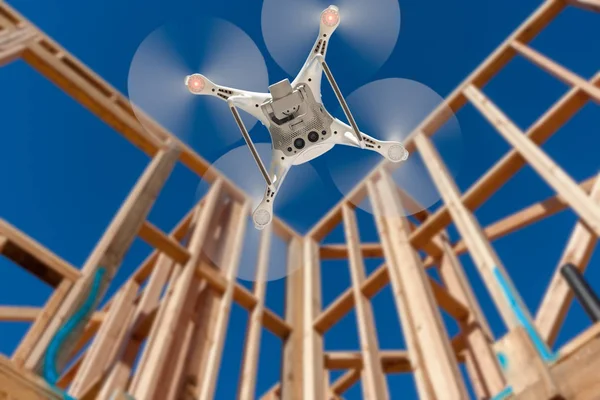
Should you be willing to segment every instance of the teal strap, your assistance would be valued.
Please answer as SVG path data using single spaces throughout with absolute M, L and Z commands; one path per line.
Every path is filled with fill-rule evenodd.
M 58 331 L 50 343 L 44 358 L 43 373 L 45 380 L 51 385 L 56 388 L 56 384 L 60 378 L 60 374 L 57 369 L 57 359 L 64 344 L 74 330 L 84 321 L 88 318 L 94 310 L 98 299 L 98 293 L 103 279 L 106 272 L 105 268 L 99 268 L 96 272 L 88 297 L 80 308 Z M 75 400 L 67 394 L 63 393 L 65 400 Z

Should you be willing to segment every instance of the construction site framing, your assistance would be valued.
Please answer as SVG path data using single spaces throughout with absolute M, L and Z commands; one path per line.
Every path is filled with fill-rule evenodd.
M 566 6 L 600 12 L 600 0 L 547 0 L 520 26 L 413 131 L 404 144 L 408 150 L 421 155 L 444 203 L 437 211 L 415 213 L 416 222 L 399 216 L 410 199 L 390 179 L 391 165 L 384 161 L 305 236 L 298 234 L 278 218 L 261 234 L 255 286 L 250 291 L 235 280 L 250 209 L 250 198 L 224 176 L 210 169 L 209 163 L 150 118 L 141 125 L 127 98 L 7 4 L 0 0 L 0 66 L 21 58 L 149 156 L 148 165 L 83 266 L 77 269 L 5 221 L 0 221 L 0 253 L 55 289 L 43 308 L 0 306 L 0 321 L 32 321 L 32 325 L 13 354 L 0 359 L 0 399 L 61 399 L 60 388 L 79 399 L 214 399 L 231 308 L 235 301 L 249 312 L 237 399 L 255 399 L 260 338 L 263 326 L 282 340 L 281 380 L 260 398 L 265 399 L 340 399 L 348 388 L 360 380 L 364 399 L 383 400 L 391 398 L 385 374 L 412 372 L 420 399 L 467 400 L 469 385 L 478 398 L 555 399 L 600 399 L 600 323 L 595 323 L 556 352 L 551 352 L 573 296 L 558 268 L 569 262 L 584 271 L 600 234 L 600 182 L 595 175 L 578 184 L 540 147 L 589 101 L 600 103 L 600 73 L 586 80 L 528 45 Z M 491 242 L 568 208 L 579 217 L 535 318 L 525 308 Z M 448 108 L 455 113 L 469 102 L 511 146 L 510 150 L 468 190 L 461 194 L 430 138 L 449 118 Z M 569 90 L 525 131 L 520 130 L 481 90 L 517 54 L 569 86 Z M 98 309 L 63 352 L 62 365 L 68 365 L 53 388 L 40 376 L 44 357 L 54 336 L 84 301 L 100 268 L 113 278 L 129 248 L 137 236 L 156 249 L 104 306 Z M 162 231 L 145 218 L 177 162 L 184 165 L 211 185 L 208 193 L 169 234 Z M 526 164 L 557 194 L 484 228 L 472 214 Z M 407 349 L 380 351 L 370 299 L 390 283 L 393 297 Z M 285 316 L 281 317 L 266 307 L 266 272 L 272 235 L 280 236 L 288 245 Z M 504 337 L 494 338 L 457 256 L 469 253 L 508 331 Z M 320 261 L 330 259 L 348 259 L 352 285 L 324 310 L 321 301 Z M 323 335 L 353 309 L 361 348 L 342 352 L 325 350 Z M 361 243 L 354 206 L 367 197 L 372 205 L 380 243 Z M 344 225 L 345 243 L 322 245 L 323 238 L 340 224 Z M 440 309 L 455 318 L 461 333 L 448 338 Z M 384 264 L 367 276 L 364 263 L 366 257 L 384 258 Z M 452 223 L 462 238 L 452 244 L 445 229 Z M 437 268 L 443 285 L 428 277 L 427 268 Z M 348 370 L 338 380 L 330 381 L 328 370 Z M 218 255 L 218 263 L 205 257 L 207 247 Z M 469 382 L 464 380 L 458 366 L 465 363 Z

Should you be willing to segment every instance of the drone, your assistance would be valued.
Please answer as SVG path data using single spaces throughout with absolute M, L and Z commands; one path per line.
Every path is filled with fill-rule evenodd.
M 226 101 L 245 141 L 266 183 L 266 189 L 262 200 L 252 213 L 255 229 L 262 230 L 271 223 L 273 215 L 273 204 L 277 194 L 287 174 L 292 166 L 304 164 L 326 153 L 337 144 L 345 145 L 376 152 L 391 162 L 397 163 L 406 160 L 409 154 L 401 142 L 391 141 L 381 141 L 360 131 L 337 84 L 325 59 L 329 39 L 340 23 L 339 7 L 331 5 L 321 13 L 319 34 L 306 61 L 296 77 L 291 83 L 287 78 L 268 87 L 269 93 L 262 93 L 240 90 L 215 84 L 202 74 L 196 73 L 185 77 L 185 84 L 190 92 L 195 95 L 211 95 Z M 238 108 L 258 119 L 268 130 L 271 137 L 272 156 L 269 172 L 265 167 L 240 116 Z M 321 79 L 324 72 L 350 124 L 349 125 L 332 116 L 325 108 L 321 99 Z

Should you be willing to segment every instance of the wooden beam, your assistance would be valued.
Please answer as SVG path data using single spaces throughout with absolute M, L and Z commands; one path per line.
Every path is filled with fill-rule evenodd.
M 44 308 L 36 307 L 12 306 L 0 306 L 0 321 L 5 322 L 33 322 L 44 312 Z M 104 312 L 96 312 L 92 317 L 92 321 L 95 323 L 101 323 L 105 315 Z
M 303 264 L 303 243 L 301 239 L 294 239 L 288 244 L 287 265 L 287 269 L 289 273 L 286 278 L 285 316 L 286 322 L 291 326 L 295 327 L 287 338 L 283 341 L 281 376 L 281 400 L 303 400 L 303 364 L 304 366 L 303 335 L 304 331 L 303 327 L 304 315 L 304 268 L 300 268 Z
M 360 240 L 355 212 L 346 205 L 342 209 L 344 230 L 349 252 L 349 263 L 352 288 L 354 299 L 356 315 L 363 366 L 361 371 L 363 386 L 362 384 L 363 399 L 379 399 L 384 400 L 389 398 L 389 391 L 378 355 L 379 349 L 373 312 L 370 301 L 362 292 L 361 287 L 366 279 L 366 275 L 364 263 L 360 253 Z
M 242 370 L 240 378 L 238 400 L 254 400 L 254 396 L 256 387 L 257 371 L 259 367 L 258 359 L 260 352 L 260 342 L 262 327 L 262 320 L 265 307 L 267 283 L 267 277 L 269 265 L 272 231 L 272 227 L 268 226 L 261 232 L 260 239 L 255 280 L 254 295 L 257 300 L 257 304 L 250 314 L 246 337 L 245 349 L 242 364 Z
M 31 42 L 35 40 L 37 36 L 35 31 L 29 27 L 23 27 L 15 29 L 3 29 L 2 19 L 0 16 L 0 67 L 4 66 L 20 58 L 23 52 L 29 44 Z
M 331 386 L 331 390 L 336 394 L 340 396 L 357 382 L 361 379 L 361 373 L 359 369 L 351 369 L 345 374 L 339 377 Z
M 348 255 L 348 249 L 346 244 L 328 244 L 320 246 L 320 258 L 323 260 L 328 260 L 347 259 Z M 380 243 L 364 243 L 360 245 L 360 250 L 363 258 L 383 258 L 383 250 Z
M 388 233 L 390 219 L 386 219 L 385 200 L 382 196 L 379 185 L 371 181 L 367 181 L 367 187 L 368 193 L 373 209 L 378 233 L 384 250 L 388 275 L 392 286 L 394 303 L 403 333 L 403 335 L 409 355 L 418 394 L 420 399 L 428 400 L 432 400 L 436 398 L 428 376 L 424 362 L 424 356 L 421 348 L 421 344 L 417 339 L 416 324 L 411 310 L 408 305 L 407 294 L 404 288 L 404 282 L 398 270 L 395 248 L 397 244 L 394 240 Z
M 521 130 L 514 125 L 502 111 L 498 108 L 478 89 L 471 84 L 465 90 L 465 94 L 471 102 L 490 122 L 503 137 L 508 142 L 513 146 L 546 183 L 565 199 L 580 218 L 600 237 L 600 207 L 592 201 L 563 169 L 559 166 L 534 142 L 525 136 Z
M 562 276 L 561 271 L 562 266 L 568 263 L 573 263 L 582 273 L 586 269 L 597 243 L 597 237 L 583 222 L 578 222 L 574 229 L 552 277 L 537 314 L 536 323 L 542 337 L 550 344 L 554 343 L 558 335 L 561 326 L 565 319 L 573 297 L 571 289 Z M 590 197 L 596 204 L 600 204 L 600 179 L 596 179 Z
M 355 303 L 352 288 L 348 288 L 335 299 L 319 316 L 315 322 L 315 329 L 323 334 L 330 329 L 353 309 Z M 438 305 L 457 320 L 462 320 L 467 316 L 468 310 L 466 306 L 448 293 L 448 291 L 432 279 L 428 278 Z M 383 264 L 372 272 L 361 285 L 361 290 L 364 296 L 371 299 L 390 282 L 390 278 L 387 265 Z
M 167 235 L 155 226 L 146 220 L 139 231 L 139 237 L 151 246 L 166 254 L 175 261 L 181 264 L 185 264 L 189 258 L 190 254 L 185 247 L 175 240 Z
M 349 369 L 357 369 L 359 370 L 363 368 L 363 358 L 361 352 L 343 351 L 329 351 L 324 354 L 324 360 L 325 368 L 330 370 Z M 407 351 L 380 350 L 378 353 L 378 358 L 385 373 L 404 373 L 412 371 Z
M 594 100 L 598 103 L 600 103 L 600 89 L 578 75 L 538 52 L 532 48 L 518 41 L 511 42 L 511 47 L 518 51 L 524 57 L 535 64 L 539 67 L 563 82 L 568 85 L 578 87 Z
M 405 294 L 407 306 L 415 327 L 415 335 L 420 345 L 420 349 L 423 356 L 422 361 L 433 390 L 438 398 L 456 399 L 461 400 L 468 396 L 460 374 L 457 360 L 451 345 L 433 294 L 432 289 L 420 258 L 415 250 L 411 245 L 409 240 L 410 228 L 406 218 L 395 218 L 387 217 L 387 229 L 380 227 L 379 231 L 382 238 L 388 236 L 389 240 L 395 245 L 391 254 L 386 254 L 386 258 L 394 267 L 394 274 L 398 275 L 403 283 L 402 289 Z M 395 185 L 390 175 L 382 172 L 381 178 L 377 185 L 379 192 L 379 207 L 384 210 L 383 215 L 404 215 L 401 200 L 394 189 Z
M 450 295 L 456 298 L 468 307 L 469 312 L 466 319 L 460 322 L 462 350 L 454 351 L 465 360 L 468 373 L 477 398 L 492 398 L 506 386 L 502 372 L 493 348 L 494 338 L 482 310 L 468 281 L 464 269 L 449 243 L 446 235 L 440 235 L 444 252 L 444 256 L 440 262 L 439 273 Z
M 0 249 L 0 253 L 18 265 L 22 267 L 46 283 L 54 287 L 58 286 L 63 279 L 71 281 L 76 281 L 81 275 L 80 271 L 50 251 L 33 239 L 20 231 L 16 228 L 4 220 L 0 219 L 0 236 L 6 239 Z
M 228 227 L 228 233 L 231 237 L 228 242 L 224 264 L 224 272 L 228 283 L 225 291 L 220 300 L 219 310 L 215 324 L 216 335 L 215 340 L 212 344 L 209 351 L 207 361 L 207 369 L 200 384 L 200 392 L 197 400 L 209 400 L 214 398 L 218 376 L 230 313 L 232 306 L 235 285 L 242 249 L 243 251 L 243 240 L 246 229 L 247 218 L 249 210 L 250 204 L 239 205 L 234 203 L 231 223 Z
M 284 339 L 288 336 L 292 329 L 290 325 L 286 323 L 283 319 L 271 310 L 265 308 L 262 319 L 263 326 L 280 338 Z M 216 269 L 210 268 L 207 266 L 199 266 L 197 270 L 197 275 L 207 281 L 216 292 L 220 294 L 224 293 L 226 286 L 226 280 Z M 252 311 L 258 302 L 256 297 L 247 289 L 239 283 L 235 283 L 234 288 L 234 300 L 248 311 Z
M 323 355 L 323 338 L 314 328 L 314 324 L 315 320 L 321 311 L 321 293 L 319 251 L 317 243 L 312 238 L 306 238 L 304 242 L 303 257 L 304 266 L 303 271 L 303 322 L 302 326 L 303 332 L 303 397 L 315 400 L 324 400 L 324 385 L 323 378 L 324 374 Z
M 600 12 L 600 0 L 567 0 L 569 4 L 589 11 Z
M 127 321 L 130 317 L 134 308 L 134 299 L 140 287 L 134 282 L 129 282 L 120 290 L 113 306 L 108 313 L 107 317 L 101 326 L 94 340 L 88 349 L 80 367 L 69 389 L 69 394 L 77 398 L 82 397 L 89 389 L 97 378 L 105 375 L 115 360 L 118 347 L 126 331 Z
M 161 254 L 152 273 L 140 299 L 136 306 L 125 336 L 119 347 L 115 363 L 108 375 L 100 392 L 100 398 L 109 398 L 110 394 L 117 390 L 125 390 L 131 374 L 139 350 L 146 335 L 140 335 L 138 332 L 142 326 L 146 323 L 152 313 L 156 311 L 159 305 L 162 291 L 173 269 L 173 261 L 166 254 Z M 128 282 L 136 282 L 134 279 Z M 143 329 L 148 332 L 151 329 Z

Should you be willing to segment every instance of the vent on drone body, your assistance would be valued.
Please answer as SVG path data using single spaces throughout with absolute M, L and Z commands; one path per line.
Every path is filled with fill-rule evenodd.
M 379 149 L 381 146 L 376 144 L 376 142 L 363 135 L 362 137 L 365 142 L 365 146 L 368 148 L 376 149 L 375 148 L 376 145 Z
M 318 53 L 322 55 L 324 55 L 327 44 L 327 40 L 323 39 L 319 39 L 314 49 L 314 53 Z

